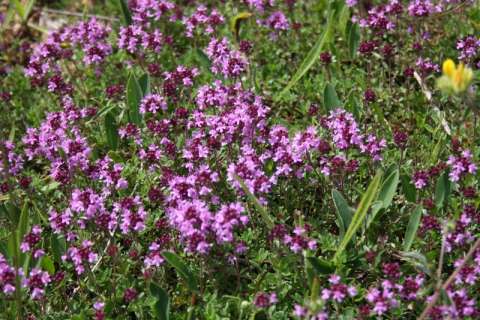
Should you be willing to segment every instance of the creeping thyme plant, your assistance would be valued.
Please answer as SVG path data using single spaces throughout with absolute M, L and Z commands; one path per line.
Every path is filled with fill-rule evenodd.
M 253 0 L 197 1 L 185 0 L 43 1 L 10 1 L 0 5 L 0 319 L 210 319 L 480 319 L 480 252 L 479 133 L 480 5 L 477 0 L 304 0 Z

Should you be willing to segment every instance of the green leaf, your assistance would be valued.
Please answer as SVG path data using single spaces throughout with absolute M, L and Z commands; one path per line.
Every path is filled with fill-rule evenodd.
M 196 56 L 199 63 L 204 69 L 210 72 L 211 64 L 211 62 L 207 55 L 204 52 L 204 51 L 198 48 L 196 48 L 195 51 Z
M 25 6 L 24 8 L 24 10 L 25 8 L 24 13 L 27 19 L 30 15 L 30 13 L 36 1 L 34 0 L 29 0 Z
M 345 199 L 341 193 L 334 188 L 332 191 L 332 196 L 336 209 L 337 216 L 339 224 L 340 232 L 340 238 L 344 238 L 343 237 L 351 222 L 354 213 L 354 209 L 350 207 Z
M 444 146 L 444 139 L 442 135 L 431 152 L 431 155 L 430 162 L 433 164 L 437 163 L 439 156 L 441 151 Z
M 403 246 L 404 251 L 409 251 L 414 240 L 419 227 L 422 215 L 423 209 L 421 206 L 417 206 L 411 216 L 410 216 L 405 235 Z
M 308 257 L 307 259 L 308 261 L 315 271 L 317 275 L 322 275 L 329 274 L 333 273 L 335 270 L 334 264 L 333 266 L 331 262 L 315 257 Z
M 79 314 L 73 315 L 71 318 L 71 320 L 86 320 L 87 318 L 84 312 L 83 311 Z
M 19 221 L 17 229 L 18 238 L 18 244 L 22 241 L 24 236 L 27 232 L 29 225 L 29 212 L 27 202 L 25 202 L 21 212 Z
M 129 112 L 128 111 L 130 121 L 137 125 L 141 125 L 141 116 L 139 112 L 139 107 L 143 94 L 142 90 L 137 80 L 133 74 L 131 74 L 127 84 L 127 104 Z
M 8 258 L 13 262 L 15 258 L 19 256 L 19 244 L 18 239 L 17 232 L 11 232 L 8 238 L 7 243 L 7 248 Z
M 169 264 L 176 269 L 176 270 L 180 275 L 186 282 L 189 289 L 193 292 L 198 292 L 198 282 L 195 275 L 192 272 L 179 256 L 172 252 L 165 251 L 161 254 Z
M 240 185 L 242 189 L 245 193 L 251 202 L 259 212 L 264 222 L 267 226 L 269 229 L 273 228 L 274 224 L 273 220 L 272 219 L 268 213 L 267 210 L 260 202 L 250 191 L 243 181 L 238 175 L 234 174 L 234 177 Z
M 123 21 L 125 25 L 129 25 L 132 24 L 132 18 L 131 13 L 128 7 L 127 2 L 126 0 L 118 0 L 120 3 L 120 5 L 123 17 Z
M 398 169 L 394 171 L 385 179 L 385 180 L 382 185 L 379 193 L 378 200 L 382 201 L 383 203 L 383 207 L 384 209 L 388 208 L 391 204 L 396 192 L 399 182 L 399 171 Z
M 60 183 L 56 181 L 53 181 L 49 183 L 44 185 L 41 189 L 42 192 L 47 193 L 48 193 L 55 190 L 61 185 Z
M 437 208 L 441 208 L 445 205 L 444 204 L 450 193 L 451 187 L 451 183 L 448 175 L 445 171 L 438 179 L 436 184 L 435 193 L 435 204 Z
M 325 86 L 324 93 L 324 105 L 327 111 L 329 111 L 337 108 L 342 106 L 343 105 L 339 98 L 338 97 L 334 87 L 329 83 Z
M 41 258 L 41 263 L 42 269 L 46 270 L 50 275 L 53 275 L 55 273 L 55 269 L 54 264 L 52 260 L 49 256 L 46 255 Z
M 115 150 L 117 149 L 119 140 L 118 129 L 115 118 L 112 114 L 113 113 L 107 113 L 104 119 L 104 123 L 107 140 L 108 145 L 111 150 Z
M 402 252 L 401 250 L 400 254 L 400 258 L 405 261 L 409 263 L 414 267 L 420 270 L 424 273 L 430 276 L 432 275 L 432 271 L 428 263 L 428 261 L 426 257 L 422 254 L 418 252 L 414 251 Z
M 401 177 L 402 189 L 404 194 L 406 198 L 409 202 L 416 202 L 416 190 L 415 186 L 411 183 L 411 180 L 409 176 L 407 175 L 402 175 Z
M 144 96 L 151 93 L 151 82 L 150 77 L 148 73 L 145 73 L 140 77 L 138 81 L 143 94 L 143 96 Z
M 25 14 L 25 8 L 21 1 L 19 0 L 12 0 L 13 3 L 15 7 L 17 13 L 20 17 L 23 22 L 26 19 Z
M 291 79 L 283 90 L 277 95 L 275 99 L 278 100 L 286 94 L 292 87 L 296 85 L 298 81 L 302 78 L 315 63 L 319 57 L 326 44 L 331 41 L 332 35 L 333 37 L 336 22 L 334 18 L 334 13 L 335 12 L 331 11 L 328 18 L 326 27 L 320 36 L 315 44 L 311 49 Z
M 356 23 L 352 23 L 350 20 L 347 26 L 347 40 L 349 51 L 349 55 L 351 59 L 354 59 L 357 53 L 358 47 L 359 47 L 360 37 L 360 32 L 359 25 Z
M 384 182 L 383 182 L 378 195 L 377 200 L 373 203 L 372 208 L 371 215 L 369 215 L 367 223 L 367 228 L 373 223 L 376 217 L 381 210 L 385 210 L 390 206 L 397 189 L 399 182 L 399 170 L 390 168 L 387 172 L 390 172 Z
M 358 229 L 362 224 L 366 217 L 368 211 L 377 194 L 380 184 L 382 176 L 382 172 L 379 170 L 369 185 L 366 191 L 363 195 L 352 219 L 351 223 L 344 236 L 333 258 L 334 262 L 338 263 L 338 258 L 342 255 L 348 244 Z
M 66 252 L 66 244 L 65 239 L 61 236 L 54 234 L 52 234 L 50 238 L 50 242 L 52 250 L 53 256 L 56 262 L 60 263 L 62 255 Z
M 150 282 L 150 291 L 151 293 L 156 299 L 157 300 L 154 305 L 154 311 L 158 319 L 163 320 L 169 320 L 170 313 L 169 308 L 170 310 L 170 304 L 169 297 L 166 291 L 156 284 L 152 282 L 151 284 Z

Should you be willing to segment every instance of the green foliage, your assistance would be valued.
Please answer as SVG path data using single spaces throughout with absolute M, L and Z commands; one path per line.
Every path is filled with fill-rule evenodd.
M 378 171 L 365 192 L 362 197 L 358 206 L 354 214 L 351 222 L 343 238 L 340 243 L 333 259 L 338 265 L 339 261 L 339 257 L 341 257 L 350 241 L 362 224 L 367 216 L 367 213 L 371 205 L 377 194 L 380 183 L 382 176 L 382 172 Z
M 423 209 L 421 206 L 417 206 L 411 215 L 409 220 L 405 234 L 403 245 L 403 250 L 405 251 L 409 251 L 414 241 L 418 228 L 419 228 L 422 215 Z
M 193 292 L 198 292 L 198 282 L 197 278 L 195 274 L 178 255 L 172 252 L 163 252 L 162 255 L 165 259 L 179 274 L 185 281 L 189 289 Z
M 139 110 L 140 103 L 143 96 L 143 92 L 141 87 L 138 81 L 135 76 L 131 74 L 128 81 L 127 86 L 127 91 L 126 95 L 127 99 L 128 113 L 129 120 L 137 125 L 141 125 L 141 116 Z

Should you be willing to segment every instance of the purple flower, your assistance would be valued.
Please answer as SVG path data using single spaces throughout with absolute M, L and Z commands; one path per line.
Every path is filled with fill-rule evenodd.
M 141 101 L 139 111 L 140 109 L 140 113 L 144 114 L 148 112 L 149 113 L 155 114 L 156 113 L 160 110 L 166 111 L 167 109 L 167 103 L 164 97 L 161 96 L 157 94 L 149 94 L 144 97 Z
M 70 247 L 62 258 L 63 261 L 71 261 L 74 265 L 77 274 L 80 275 L 84 273 L 86 267 L 90 269 L 90 265 L 97 261 L 98 255 L 92 250 L 93 246 L 93 242 L 88 240 L 84 240 L 79 247 L 74 246 Z
M 408 8 L 408 12 L 410 16 L 419 17 L 424 17 L 434 13 L 438 13 L 443 11 L 442 5 L 441 3 L 437 4 L 433 4 L 430 0 L 413 0 L 409 3 Z
M 158 267 L 163 264 L 164 260 L 164 259 L 161 254 L 161 252 L 163 248 L 162 244 L 158 242 L 154 242 L 152 243 L 151 243 L 148 249 L 149 251 L 144 260 L 144 264 L 146 268 L 157 267 Z
M 199 27 L 203 27 L 204 33 L 208 35 L 213 33 L 216 27 L 224 22 L 224 17 L 215 9 L 211 10 L 210 14 L 208 14 L 208 10 L 206 6 L 200 5 L 193 14 L 189 17 L 184 18 L 183 23 L 186 28 L 186 36 L 190 38 L 192 37 L 195 30 L 199 29 Z
M 122 199 L 118 202 L 114 203 L 114 207 L 113 212 L 117 213 L 121 217 L 120 228 L 123 234 L 126 234 L 130 232 L 139 232 L 145 230 L 145 224 L 147 217 L 147 213 L 144 208 L 139 196 L 133 197 L 127 197 Z
M 31 298 L 34 300 L 38 300 L 44 297 L 45 291 L 45 287 L 52 281 L 48 273 L 41 270 L 42 269 L 34 268 L 30 272 L 29 276 L 24 281 L 24 286 L 28 288 L 30 292 Z
M 256 295 L 253 304 L 258 308 L 266 308 L 277 303 L 279 301 L 275 292 L 269 294 L 264 292 L 261 292 Z
M 440 71 L 438 64 L 433 63 L 430 58 L 425 58 L 425 59 L 421 57 L 417 59 L 416 64 L 417 67 L 422 76 L 426 76 L 430 74 L 435 73 Z
M 212 65 L 211 69 L 213 73 L 218 74 L 222 74 L 223 76 L 228 78 L 233 77 L 237 77 L 247 69 L 248 62 L 244 56 L 240 51 L 230 49 L 228 41 L 225 37 L 221 40 L 212 38 L 206 50 L 206 54 L 212 61 Z
M 428 184 L 429 180 L 429 176 L 427 172 L 423 171 L 416 171 L 413 176 L 413 178 L 414 184 L 417 189 L 422 189 Z
M 463 150 L 460 155 L 451 155 L 448 160 L 447 163 L 450 169 L 449 177 L 451 182 L 458 182 L 462 177 L 468 173 L 475 174 L 477 170 L 476 164 L 472 162 L 473 154 L 468 150 Z
M 281 31 L 285 31 L 289 29 L 290 25 L 286 17 L 283 12 L 279 11 L 276 11 L 271 14 L 267 19 L 263 20 L 260 19 L 256 21 L 258 24 L 263 26 L 272 30 L 272 32 L 270 35 L 271 39 L 275 39 Z
M 459 60 L 462 60 L 467 62 L 471 59 L 476 57 L 479 53 L 480 47 L 480 38 L 471 35 L 465 37 L 461 39 L 457 42 L 456 48 L 459 52 Z
M 17 273 L 14 268 L 10 266 L 7 262 L 7 261 L 1 253 L 0 256 L 0 289 L 3 293 L 7 295 L 11 295 L 16 290 L 15 283 Z M 20 272 L 22 270 L 18 270 L 20 274 Z

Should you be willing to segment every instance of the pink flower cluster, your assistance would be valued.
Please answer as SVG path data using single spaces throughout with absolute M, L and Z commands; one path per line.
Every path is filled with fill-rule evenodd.
M 233 78 L 238 77 L 241 73 L 245 72 L 248 66 L 248 61 L 240 51 L 230 49 L 229 41 L 225 37 L 221 40 L 215 39 L 217 38 L 212 38 L 205 52 L 212 62 L 211 71 L 216 74 L 220 74 L 227 78 Z
M 48 272 L 42 270 L 37 268 L 33 268 L 30 272 L 28 278 L 24 279 L 23 286 L 27 287 L 30 292 L 30 297 L 34 300 L 39 300 L 44 297 L 45 291 L 45 287 L 51 282 L 51 278 Z
M 358 293 L 356 288 L 353 286 L 348 286 L 341 282 L 341 277 L 335 274 L 330 276 L 329 281 L 330 287 L 322 289 L 321 294 L 321 298 L 325 301 L 330 301 L 340 303 L 344 301 L 348 297 L 355 297 Z
M 71 261 L 75 268 L 76 273 L 79 275 L 83 274 L 87 270 L 91 270 L 90 265 L 96 262 L 98 258 L 98 254 L 93 251 L 93 247 L 94 243 L 89 240 L 84 240 L 80 246 L 73 246 L 69 247 L 66 253 L 62 258 L 63 261 Z
M 475 174 L 477 170 L 476 164 L 472 162 L 473 154 L 468 150 L 463 150 L 460 154 L 456 155 L 452 155 L 448 158 L 447 165 L 449 165 L 450 170 L 449 177 L 452 182 L 457 182 L 464 176 L 468 173 Z
M 4 256 L 0 253 L 0 290 L 5 294 L 9 295 L 16 291 L 15 282 L 15 281 L 17 274 L 17 273 L 13 267 L 9 265 L 7 261 Z
M 186 36 L 190 38 L 193 37 L 195 30 L 200 30 L 200 27 L 202 27 L 205 34 L 209 35 L 215 32 L 215 28 L 219 25 L 224 23 L 224 17 L 215 9 L 211 10 L 210 14 L 208 14 L 208 10 L 206 6 L 200 5 L 191 16 L 184 18 L 183 22 L 186 28 Z
M 38 246 L 42 238 L 41 239 L 42 228 L 38 225 L 34 225 L 32 228 L 31 232 L 24 236 L 22 243 L 20 245 L 20 249 L 23 253 L 31 251 L 33 252 L 33 256 L 36 260 L 37 259 L 41 257 L 45 254 L 44 250 Z
M 119 48 L 126 50 L 129 54 L 142 54 L 146 51 L 151 51 L 155 53 L 159 53 L 162 49 L 166 41 L 162 33 L 158 30 L 154 30 L 151 32 L 145 31 L 143 26 L 139 25 L 131 25 L 126 27 L 121 27 L 119 33 L 118 44 Z
M 25 74 L 29 77 L 34 85 L 40 85 L 47 84 L 49 91 L 61 94 L 72 92 L 72 87 L 65 82 L 61 74 L 60 61 L 72 58 L 73 54 L 73 48 L 78 47 L 83 51 L 83 60 L 86 65 L 96 64 L 97 65 L 103 62 L 112 52 L 112 48 L 107 39 L 111 29 L 99 23 L 93 18 L 86 22 L 82 22 L 49 35 L 49 37 L 35 48 L 33 53 L 25 70 Z

